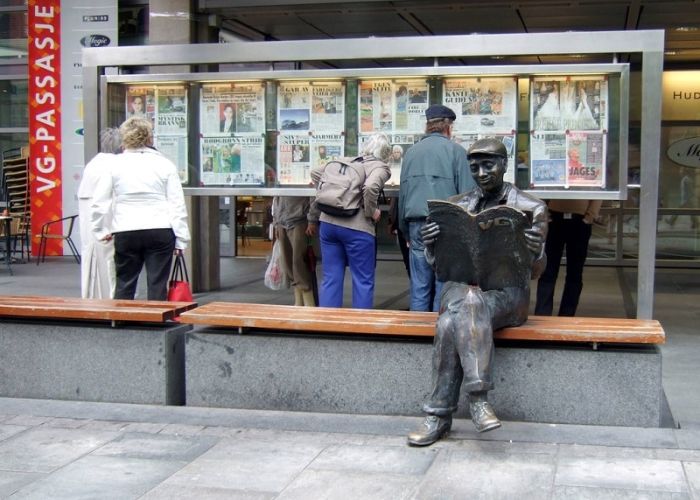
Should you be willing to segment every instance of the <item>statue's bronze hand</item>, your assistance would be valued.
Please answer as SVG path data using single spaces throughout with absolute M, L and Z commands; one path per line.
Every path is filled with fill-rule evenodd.
M 525 230 L 526 243 L 530 251 L 537 256 L 541 254 L 544 243 L 544 239 L 541 233 L 537 229 L 531 228 Z
M 439 225 L 435 222 L 427 220 L 421 230 L 421 234 L 424 246 L 431 249 L 440 233 Z

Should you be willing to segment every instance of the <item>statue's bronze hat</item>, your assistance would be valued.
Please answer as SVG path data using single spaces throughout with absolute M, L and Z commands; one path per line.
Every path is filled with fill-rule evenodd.
M 468 158 L 474 155 L 484 155 L 499 156 L 507 159 L 507 151 L 505 145 L 500 140 L 493 138 L 483 138 L 474 142 L 468 150 Z

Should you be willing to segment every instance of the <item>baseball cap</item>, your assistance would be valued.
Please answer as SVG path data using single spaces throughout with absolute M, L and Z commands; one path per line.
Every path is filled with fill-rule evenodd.
M 426 109 L 425 113 L 427 121 L 438 119 L 442 119 L 446 118 L 455 122 L 456 116 L 453 110 L 443 105 L 432 105 Z

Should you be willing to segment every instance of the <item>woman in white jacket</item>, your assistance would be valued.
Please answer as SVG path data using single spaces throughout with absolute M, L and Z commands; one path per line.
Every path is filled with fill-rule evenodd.
M 173 254 L 182 253 L 190 239 L 183 191 L 175 165 L 153 148 L 153 130 L 149 120 L 137 116 L 126 120 L 119 128 L 122 140 L 123 153 L 115 157 L 110 175 L 105 175 L 99 180 L 93 198 L 92 230 L 97 238 L 104 241 L 114 240 L 115 249 L 116 287 L 114 299 L 134 299 L 139 273 L 146 264 L 148 300 L 167 300 L 167 286 Z
M 86 298 L 109 299 L 113 297 L 115 285 L 114 252 L 113 242 L 97 240 L 91 230 L 92 214 L 92 200 L 96 185 L 100 178 L 109 174 L 115 155 L 121 151 L 121 137 L 117 128 L 106 128 L 100 134 L 100 152 L 85 166 L 78 192 L 81 245 L 81 297 Z

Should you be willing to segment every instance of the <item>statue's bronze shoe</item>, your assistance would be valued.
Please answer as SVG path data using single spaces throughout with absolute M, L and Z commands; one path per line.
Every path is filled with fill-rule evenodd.
M 491 405 L 486 401 L 469 401 L 469 408 L 472 420 L 478 432 L 486 432 L 501 427 L 501 423 L 497 417 Z
M 442 417 L 434 415 L 428 415 L 424 421 L 420 429 L 409 434 L 407 440 L 409 445 L 418 446 L 426 446 L 432 444 L 438 440 L 450 430 L 452 422 L 452 417 L 450 416 Z

